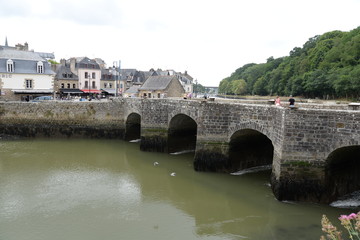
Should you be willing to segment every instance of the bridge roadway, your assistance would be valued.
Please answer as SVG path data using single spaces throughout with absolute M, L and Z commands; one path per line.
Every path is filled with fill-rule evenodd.
M 335 105 L 297 104 L 297 109 L 290 109 L 286 106 L 279 107 L 260 101 L 240 101 L 165 99 L 115 98 L 107 102 L 73 102 L 59 101 L 40 103 L 0 102 L 0 134 L 9 134 L 29 137 L 44 136 L 60 136 L 73 137 L 78 135 L 88 137 L 122 138 L 126 140 L 141 138 L 140 149 L 144 151 L 170 152 L 186 150 L 194 150 L 194 170 L 199 171 L 233 172 L 262 165 L 272 164 L 271 185 L 277 199 L 328 203 L 342 196 L 360 189 L 360 177 L 358 173 L 360 169 L 360 111 L 348 109 L 348 105 Z

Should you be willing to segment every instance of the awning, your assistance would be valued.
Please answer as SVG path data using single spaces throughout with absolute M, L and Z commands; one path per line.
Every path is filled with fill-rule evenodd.
M 82 92 L 87 93 L 95 93 L 99 94 L 102 92 L 100 90 L 92 89 L 81 89 Z
M 101 90 L 110 94 L 115 94 L 116 90 L 115 92 L 115 89 L 105 88 L 103 89 L 101 89 Z
M 55 91 L 48 89 L 14 89 L 11 91 L 17 94 L 25 93 L 26 94 L 51 94 Z
M 71 93 L 69 94 L 81 94 L 84 92 L 79 89 L 59 89 L 59 91 L 65 94 Z

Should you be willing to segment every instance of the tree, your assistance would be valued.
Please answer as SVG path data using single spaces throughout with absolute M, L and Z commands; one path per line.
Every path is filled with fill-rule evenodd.
M 205 91 L 205 87 L 199 83 L 196 83 L 193 87 L 193 92 L 196 93 L 204 93 Z
M 268 94 L 289 95 L 302 95 L 310 97 L 326 97 L 329 95 L 336 97 L 349 97 L 354 98 L 360 96 L 360 27 L 348 32 L 334 31 L 311 37 L 302 47 L 296 47 L 291 50 L 288 56 L 277 58 L 272 57 L 267 58 L 266 63 L 257 64 L 253 63 L 246 64 L 239 68 L 227 78 L 221 82 L 221 91 L 232 94 L 238 92 L 237 86 L 240 79 L 245 80 L 246 93 L 264 95 Z
M 244 95 L 246 92 L 246 83 L 244 79 L 239 79 L 241 80 L 236 80 L 231 83 L 232 94 L 233 92 L 236 95 Z
M 229 79 L 224 79 L 220 82 L 219 89 L 219 93 L 226 94 L 224 95 L 231 93 L 231 83 Z

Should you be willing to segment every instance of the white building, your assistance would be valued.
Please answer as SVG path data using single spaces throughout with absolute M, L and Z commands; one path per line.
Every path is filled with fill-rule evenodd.
M 19 44 L 14 47 L 9 47 L 6 40 L 5 46 L 0 46 L 0 98 L 4 100 L 24 100 L 28 95 L 30 98 L 43 95 L 53 95 L 54 89 L 54 77 L 55 73 L 51 70 L 51 66 L 45 58 L 54 58 L 53 54 L 49 53 L 41 53 L 28 50 L 28 46 L 26 42 L 23 46 Z

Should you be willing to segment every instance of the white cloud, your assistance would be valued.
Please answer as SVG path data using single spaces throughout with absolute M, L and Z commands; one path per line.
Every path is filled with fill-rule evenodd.
M 340 2 L 333 0 L 292 0 L 275 0 L 271 1 L 261 0 L 154 0 L 80 0 L 76 1 L 64 0 L 18 0 L 6 1 L 0 0 L 0 20 L 2 24 L 0 35 L 0 45 L 7 35 L 10 45 L 27 42 L 37 51 L 55 52 L 57 60 L 74 56 L 102 57 L 110 66 L 115 60 L 121 60 L 123 68 L 136 68 L 140 70 L 148 70 L 152 68 L 173 69 L 179 71 L 187 71 L 202 84 L 215 86 L 239 67 L 250 62 L 265 62 L 269 56 L 279 57 L 287 55 L 295 47 L 300 47 L 311 37 L 328 31 L 337 30 L 348 31 L 357 27 L 359 22 L 358 12 L 360 0 L 344 0 Z

